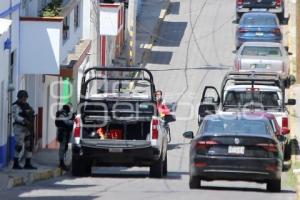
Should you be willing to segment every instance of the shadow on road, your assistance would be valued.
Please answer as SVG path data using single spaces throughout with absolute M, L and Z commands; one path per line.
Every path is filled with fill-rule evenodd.
M 157 64 L 162 64 L 166 65 L 170 64 L 172 57 L 173 53 L 172 52 L 158 51 L 151 51 L 150 58 L 148 62 L 148 63 Z
M 171 1 L 170 6 L 168 13 L 171 14 L 175 15 L 179 15 L 180 7 L 180 2 L 172 2 Z
M 226 187 L 210 186 L 203 186 L 202 185 L 201 190 L 214 190 L 231 191 L 240 191 L 247 192 L 245 191 L 250 192 L 256 192 L 271 193 L 267 191 L 268 190 L 257 188 L 249 188 L 233 187 Z M 281 193 L 295 193 L 295 191 L 291 190 L 281 190 L 280 194 Z
M 180 149 L 181 147 L 181 146 L 185 145 L 189 145 L 189 143 L 178 143 L 174 144 L 168 144 L 167 150 L 169 150 Z
M 163 21 L 160 28 L 160 35 L 158 38 L 156 44 L 155 42 L 155 46 L 173 47 L 177 47 L 180 46 L 181 41 L 184 35 L 185 31 L 187 27 L 187 22 L 171 22 Z

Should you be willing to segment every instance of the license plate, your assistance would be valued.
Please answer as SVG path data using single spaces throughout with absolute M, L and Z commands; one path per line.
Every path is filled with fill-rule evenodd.
M 253 8 L 252 11 L 267 11 L 267 9 L 263 8 Z
M 263 69 L 268 67 L 267 66 L 266 64 L 255 64 L 250 67 L 252 68 L 258 68 L 262 69 L 263 67 Z
M 121 148 L 109 148 L 109 152 L 112 153 L 122 153 L 123 151 L 123 149 Z
M 263 36 L 265 34 L 261 32 L 256 32 L 256 36 Z
M 243 146 L 229 146 L 228 149 L 228 153 L 231 154 L 236 154 L 243 155 L 244 153 L 245 147 Z

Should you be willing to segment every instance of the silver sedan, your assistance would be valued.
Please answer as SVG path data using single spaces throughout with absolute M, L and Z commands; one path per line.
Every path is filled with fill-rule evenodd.
M 234 71 L 245 72 L 251 71 L 262 72 L 276 72 L 281 75 L 285 76 L 289 76 L 289 56 L 292 53 L 288 53 L 282 44 L 278 43 L 268 42 L 245 42 L 236 53 Z

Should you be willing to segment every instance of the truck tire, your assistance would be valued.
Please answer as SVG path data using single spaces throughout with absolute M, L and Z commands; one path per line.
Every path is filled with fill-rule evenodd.
M 163 171 L 163 175 L 166 176 L 168 172 L 167 167 L 167 161 L 168 163 L 167 158 L 167 154 L 166 154 L 164 162 Z
M 150 166 L 150 177 L 157 178 L 162 178 L 164 174 L 164 160 L 162 159 L 162 155 L 155 163 Z
M 284 21 L 285 19 L 285 11 L 284 10 L 280 13 L 278 13 L 278 18 L 281 25 Z
M 281 179 L 274 179 L 276 180 L 271 180 L 267 182 L 267 191 L 272 192 L 280 192 L 281 190 Z
M 201 181 L 198 177 L 194 176 L 191 176 L 190 174 L 189 185 L 190 189 L 197 189 L 201 188 Z
M 291 142 L 288 142 L 285 147 L 284 152 L 284 161 L 289 161 L 291 158 Z
M 90 162 L 89 162 L 85 159 L 81 158 L 78 156 L 72 156 L 72 174 L 73 176 L 77 176 L 81 177 L 90 175 L 91 173 L 91 167 Z

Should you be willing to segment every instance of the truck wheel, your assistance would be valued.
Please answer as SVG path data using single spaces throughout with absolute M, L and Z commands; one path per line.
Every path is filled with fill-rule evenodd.
M 164 162 L 162 158 L 162 156 L 161 156 L 158 161 L 157 161 L 153 164 L 150 166 L 150 177 L 157 178 L 162 178 L 164 174 Z
M 163 175 L 166 176 L 168 171 L 167 168 L 167 154 L 166 154 L 163 167 Z
M 284 21 L 285 19 L 285 11 L 284 10 L 280 13 L 278 13 L 278 18 L 281 25 Z
M 290 142 L 285 146 L 284 153 L 284 161 L 289 161 L 291 158 L 291 143 Z
M 194 176 L 191 176 L 190 174 L 189 185 L 190 189 L 197 189 L 201 188 L 201 181 L 198 177 Z
M 274 179 L 276 180 L 271 180 L 267 182 L 267 191 L 272 192 L 280 192 L 281 190 L 281 179 Z
M 72 175 L 74 176 L 78 176 L 80 177 L 89 175 L 91 172 L 91 167 L 89 163 L 91 163 L 86 161 L 88 160 L 79 157 L 77 156 L 72 156 Z

